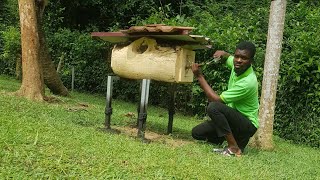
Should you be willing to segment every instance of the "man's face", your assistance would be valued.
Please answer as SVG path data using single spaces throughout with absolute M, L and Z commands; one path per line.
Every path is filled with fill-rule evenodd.
M 245 72 L 251 65 L 250 54 L 251 53 L 247 50 L 236 49 L 234 57 L 234 69 L 235 71 L 238 76 Z

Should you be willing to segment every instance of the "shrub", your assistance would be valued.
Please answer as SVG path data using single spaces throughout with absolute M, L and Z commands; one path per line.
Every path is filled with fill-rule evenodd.
M 19 59 L 21 55 L 20 31 L 17 27 L 16 27 L 10 26 L 5 29 L 0 35 L 2 42 L 1 44 L 3 45 L 2 51 L 0 55 L 0 65 L 1 63 L 0 69 L 0 73 L 14 76 L 16 72 L 16 62 L 20 60 Z
M 318 35 L 320 32 L 318 27 L 320 23 L 320 10 L 306 2 L 302 2 L 297 4 L 290 4 L 288 9 L 296 9 L 288 12 L 286 21 L 282 59 L 281 63 L 279 84 L 277 98 L 275 124 L 276 132 L 282 137 L 293 140 L 295 142 L 308 144 L 316 147 L 320 147 L 320 120 L 318 114 L 320 114 L 320 61 L 319 48 L 320 38 Z

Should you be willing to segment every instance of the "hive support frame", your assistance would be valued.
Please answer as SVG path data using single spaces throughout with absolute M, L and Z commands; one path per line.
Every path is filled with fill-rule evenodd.
M 145 139 L 146 120 L 147 118 L 147 109 L 149 94 L 150 84 L 151 80 L 149 79 L 143 79 L 141 82 L 141 93 L 140 102 L 138 108 L 138 114 L 137 123 L 138 131 L 137 135 L 143 142 L 147 142 L 147 139 Z M 113 109 L 112 106 L 113 83 L 118 80 L 119 80 L 119 77 L 115 75 L 108 75 L 107 82 L 106 104 L 105 111 L 105 129 L 111 131 L 112 131 L 111 126 L 111 117 Z M 172 133 L 173 121 L 173 117 L 175 113 L 175 106 L 176 84 L 172 83 L 171 83 L 168 88 L 169 95 L 168 110 L 169 117 L 168 124 L 167 133 L 170 134 Z
M 150 83 L 150 79 L 143 79 L 141 83 L 141 96 L 140 103 L 138 109 L 138 120 L 137 118 L 138 131 L 137 136 L 140 137 L 143 141 L 147 140 L 145 138 L 145 131 L 147 115 L 147 109 L 149 94 Z
M 173 117 L 175 113 L 175 103 L 176 87 L 177 87 L 176 84 L 172 83 L 170 83 L 168 91 L 169 93 L 168 111 L 169 119 L 168 121 L 167 134 L 172 134 L 173 121 Z
M 107 88 L 106 99 L 105 116 L 105 129 L 107 130 L 111 130 L 111 123 L 112 107 L 112 99 L 113 85 L 114 81 L 118 80 L 120 78 L 114 75 L 108 75 L 107 82 Z

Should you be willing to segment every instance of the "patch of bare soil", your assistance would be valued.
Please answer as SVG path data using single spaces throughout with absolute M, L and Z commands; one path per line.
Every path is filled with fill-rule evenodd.
M 169 135 L 154 133 L 156 132 L 147 131 L 146 129 L 145 134 L 145 138 L 152 143 L 152 142 L 156 142 L 166 144 L 173 147 L 180 147 L 188 144 L 195 143 L 192 141 L 190 141 L 182 139 L 175 138 Z M 127 135 L 131 137 L 137 137 L 137 135 L 138 129 L 133 127 L 123 126 L 125 127 L 112 127 L 115 129 L 119 131 L 120 131 L 120 133 Z
M 87 110 L 89 106 L 90 105 L 83 103 L 78 103 L 74 105 L 73 106 L 67 107 L 67 111 L 73 112 L 84 111 L 89 111 Z
M 54 96 L 45 96 L 44 99 L 46 102 L 51 103 L 64 103 L 64 101 L 58 97 Z

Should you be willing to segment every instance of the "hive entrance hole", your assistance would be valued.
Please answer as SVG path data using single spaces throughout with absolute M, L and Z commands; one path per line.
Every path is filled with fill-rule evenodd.
M 148 48 L 148 45 L 142 44 L 137 48 L 137 53 L 141 54 L 145 52 Z

